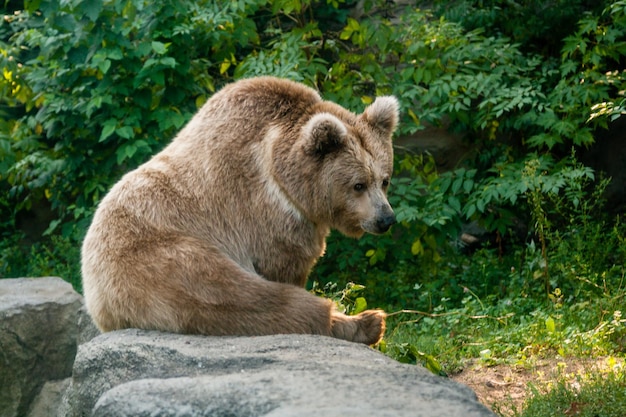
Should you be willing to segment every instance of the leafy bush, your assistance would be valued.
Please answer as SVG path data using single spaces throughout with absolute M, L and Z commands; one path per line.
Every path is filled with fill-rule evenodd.
M 620 247 L 618 219 L 602 220 L 601 192 L 607 183 L 589 168 L 580 165 L 571 154 L 572 147 L 581 149 L 594 143 L 594 132 L 624 114 L 625 73 L 619 69 L 626 50 L 626 2 L 612 3 L 600 14 L 583 14 L 575 31 L 563 41 L 560 55 L 540 56 L 537 49 L 520 47 L 504 37 L 485 36 L 481 30 L 467 31 L 457 24 L 443 20 L 433 20 L 428 13 L 418 11 L 402 15 L 402 31 L 390 31 L 386 21 L 349 21 L 341 37 L 351 40 L 354 46 L 330 73 L 368 79 L 358 70 L 366 68 L 368 74 L 375 74 L 377 89 L 390 88 L 400 99 L 407 113 L 401 131 L 408 134 L 428 124 L 447 124 L 452 129 L 464 132 L 475 150 L 475 156 L 454 171 L 438 174 L 423 156 L 399 159 L 390 197 L 401 223 L 388 238 L 356 243 L 340 238 L 329 245 L 329 257 L 321 262 L 315 276 L 319 280 L 340 280 L 353 274 L 369 288 L 380 288 L 380 301 L 391 300 L 390 293 L 402 292 L 404 296 L 393 295 L 401 307 L 415 300 L 405 294 L 415 292 L 414 288 L 440 281 L 439 290 L 447 286 L 444 281 L 458 282 L 458 275 L 442 271 L 451 266 L 451 246 L 464 223 L 475 221 L 494 236 L 501 253 L 506 245 L 529 244 L 528 253 L 539 246 L 542 282 L 536 288 L 545 295 L 558 286 L 573 284 L 572 276 L 555 278 L 549 268 L 558 269 L 567 264 L 563 258 L 555 265 L 548 259 L 560 251 L 563 255 L 577 241 L 577 253 L 598 253 L 593 268 L 599 274 L 625 261 Z M 611 236 L 609 251 L 620 255 L 600 255 L 590 241 Z M 365 44 L 377 45 L 362 56 L 360 48 Z M 532 275 L 521 277 L 529 285 L 536 281 Z M 365 92 L 360 92 L 362 102 L 369 100 Z M 598 187 L 596 192 L 589 192 L 595 181 Z M 384 65 L 393 62 L 392 71 Z M 614 289 L 620 288 L 614 277 Z
M 231 57 L 237 49 L 258 42 L 258 36 L 248 16 L 257 10 L 255 2 L 222 6 L 209 2 L 203 4 L 180 1 L 161 1 L 157 2 L 129 1 L 58 2 L 45 1 L 26 3 L 27 9 L 8 17 L 9 33 L 5 35 L 2 64 L 8 68 L 2 86 L 19 117 L 7 124 L 1 133 L 3 160 L 11 161 L 3 178 L 11 187 L 11 196 L 27 208 L 38 199 L 46 198 L 62 215 L 69 214 L 78 219 L 87 217 L 110 184 L 124 172 L 136 166 L 162 147 L 189 118 L 210 92 L 215 91 L 223 60 Z M 207 27 L 217 28 L 208 32 Z

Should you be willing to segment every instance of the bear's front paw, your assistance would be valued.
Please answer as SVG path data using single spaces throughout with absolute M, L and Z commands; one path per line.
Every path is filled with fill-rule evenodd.
M 371 345 L 378 343 L 383 337 L 385 330 L 385 322 L 386 314 L 381 310 L 367 310 L 355 316 L 358 324 L 358 330 L 353 341 L 364 343 Z
M 332 320 L 332 336 L 350 341 L 372 345 L 378 343 L 381 339 L 385 331 L 385 313 L 381 310 L 367 310 L 355 316 L 348 316 L 338 313 L 334 314 Z

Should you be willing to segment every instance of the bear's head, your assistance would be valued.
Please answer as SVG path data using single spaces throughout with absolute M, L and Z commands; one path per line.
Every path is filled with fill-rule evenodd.
M 307 215 L 311 220 L 338 230 L 347 236 L 360 237 L 366 232 L 377 234 L 385 233 L 396 221 L 394 213 L 387 199 L 387 192 L 393 169 L 393 151 L 391 138 L 398 122 L 399 105 L 395 97 L 386 96 L 378 98 L 358 116 L 333 103 L 323 102 L 303 126 L 296 146 L 299 150 L 301 180 L 298 200 L 306 200 L 299 206 L 308 211 Z

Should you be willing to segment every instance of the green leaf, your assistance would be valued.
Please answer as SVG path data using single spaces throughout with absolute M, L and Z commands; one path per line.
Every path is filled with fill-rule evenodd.
M 165 84 L 165 77 L 163 72 L 158 72 L 156 71 L 150 74 L 151 81 L 152 80 L 156 85 L 160 86 L 164 86 Z
M 145 89 L 141 89 L 136 91 L 133 97 L 134 102 L 141 107 L 147 109 L 151 109 L 152 99 L 152 91 L 146 87 Z
M 124 58 L 124 55 L 121 49 L 117 47 L 109 49 L 105 50 L 106 56 L 106 57 L 112 60 L 120 60 Z
M 468 204 L 470 205 L 466 206 L 465 215 L 468 219 L 472 217 L 475 213 L 477 208 L 475 204 Z
M 117 160 L 117 164 L 120 165 L 125 161 L 133 157 L 137 150 L 136 146 L 134 144 L 130 143 L 126 143 L 119 148 L 118 148 L 116 152 Z
M 175 59 L 176 58 L 170 57 L 163 57 L 165 58 L 161 58 L 158 62 L 165 67 L 172 68 L 174 68 L 175 67 L 177 63 Z
M 441 176 L 439 181 L 439 185 L 441 193 L 446 193 L 450 187 L 452 183 L 452 178 L 449 174 L 444 177 L 445 176 Z
M 135 50 L 136 56 L 143 57 L 144 57 L 149 54 L 151 50 L 153 50 L 152 44 L 146 41 L 147 42 L 142 42 L 137 45 Z
M 458 198 L 454 196 L 450 196 L 448 200 L 448 204 L 451 208 L 457 212 L 461 212 L 461 204 L 459 199 Z
M 24 7 L 27 11 L 32 13 L 37 11 L 39 9 L 41 2 L 41 0 L 25 0 L 24 3 Z
M 360 313 L 366 310 L 367 308 L 367 303 L 365 298 L 363 297 L 357 297 L 355 301 L 354 307 L 352 313 L 353 314 L 355 315 Z
M 64 32 L 71 33 L 75 31 L 77 26 L 75 17 L 70 14 L 57 14 L 52 16 L 50 20 L 50 24 L 57 29 L 59 29 Z
M 219 69 L 220 74 L 225 74 L 231 66 L 232 65 L 230 60 L 226 59 L 220 64 L 220 71 Z
M 418 255 L 422 255 L 424 253 L 424 249 L 420 239 L 418 239 L 414 241 L 411 247 L 411 253 L 416 256 Z
M 93 22 L 95 22 L 98 18 L 103 9 L 103 0 L 84 0 L 79 3 L 80 8 L 87 18 Z
M 474 181 L 473 180 L 468 178 L 468 179 L 465 180 L 463 184 L 463 188 L 466 194 L 470 194 L 472 190 L 474 185 Z
M 443 369 L 442 365 L 440 364 L 434 356 L 425 353 L 420 351 L 413 345 L 411 345 L 410 349 L 415 358 L 421 362 L 425 367 L 433 373 L 437 375 L 443 376 L 447 376 Z
M 361 27 L 358 21 L 352 18 L 348 18 L 347 21 L 347 25 L 341 33 L 340 35 L 340 39 L 345 40 L 346 40 L 350 39 L 353 34 L 360 31 Z
M 104 122 L 102 131 L 99 140 L 99 142 L 103 142 L 105 140 L 114 133 L 117 125 L 117 120 L 115 119 L 110 119 L 105 122 Z
M 115 130 L 115 133 L 119 136 L 125 139 L 129 139 L 133 137 L 134 136 L 134 132 L 132 127 L 128 126 L 124 126 Z
M 168 48 L 167 47 L 164 43 L 156 41 L 152 41 L 151 43 L 151 47 L 154 52 L 160 55 L 164 54 L 166 53 Z
M 454 181 L 452 184 L 451 192 L 454 194 L 457 194 L 463 184 L 464 179 L 461 173 L 459 173 L 459 175 Z
M 52 235 L 62 221 L 60 219 L 56 219 L 51 221 L 47 229 L 43 232 L 43 236 L 48 236 Z
M 556 325 L 555 320 L 551 317 L 550 317 L 545 320 L 545 322 L 546 328 L 549 333 L 555 333 L 556 331 Z
M 111 66 L 111 61 L 107 59 L 105 59 L 97 63 L 97 65 L 102 74 L 106 74 L 110 68 Z

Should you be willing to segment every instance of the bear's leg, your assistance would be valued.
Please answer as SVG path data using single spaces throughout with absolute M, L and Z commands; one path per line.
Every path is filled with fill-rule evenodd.
M 196 333 L 211 334 L 265 335 L 272 334 L 300 333 L 325 335 L 359 343 L 374 344 L 380 340 L 385 330 L 384 313 L 378 310 L 370 310 L 354 316 L 348 316 L 335 310 L 332 301 L 316 296 L 297 286 L 269 281 L 253 273 L 247 272 L 227 258 L 215 263 L 210 274 L 214 277 L 204 291 L 195 291 L 196 297 L 206 292 L 204 300 L 200 297 L 188 304 L 192 309 L 188 313 L 187 331 Z M 203 274 L 210 273 L 203 270 Z
M 384 314 L 378 311 L 367 311 L 355 316 L 347 316 L 335 311 L 332 301 L 318 297 L 297 286 L 270 281 L 244 268 L 216 248 L 199 239 L 179 236 L 164 242 L 156 239 L 132 252 L 126 252 L 124 260 L 112 264 L 107 285 L 101 286 L 100 293 L 90 304 L 90 312 L 103 330 L 131 327 L 186 333 L 196 333 L 210 335 L 264 335 L 297 333 L 326 335 L 357 342 L 372 344 L 378 342 L 384 330 Z

